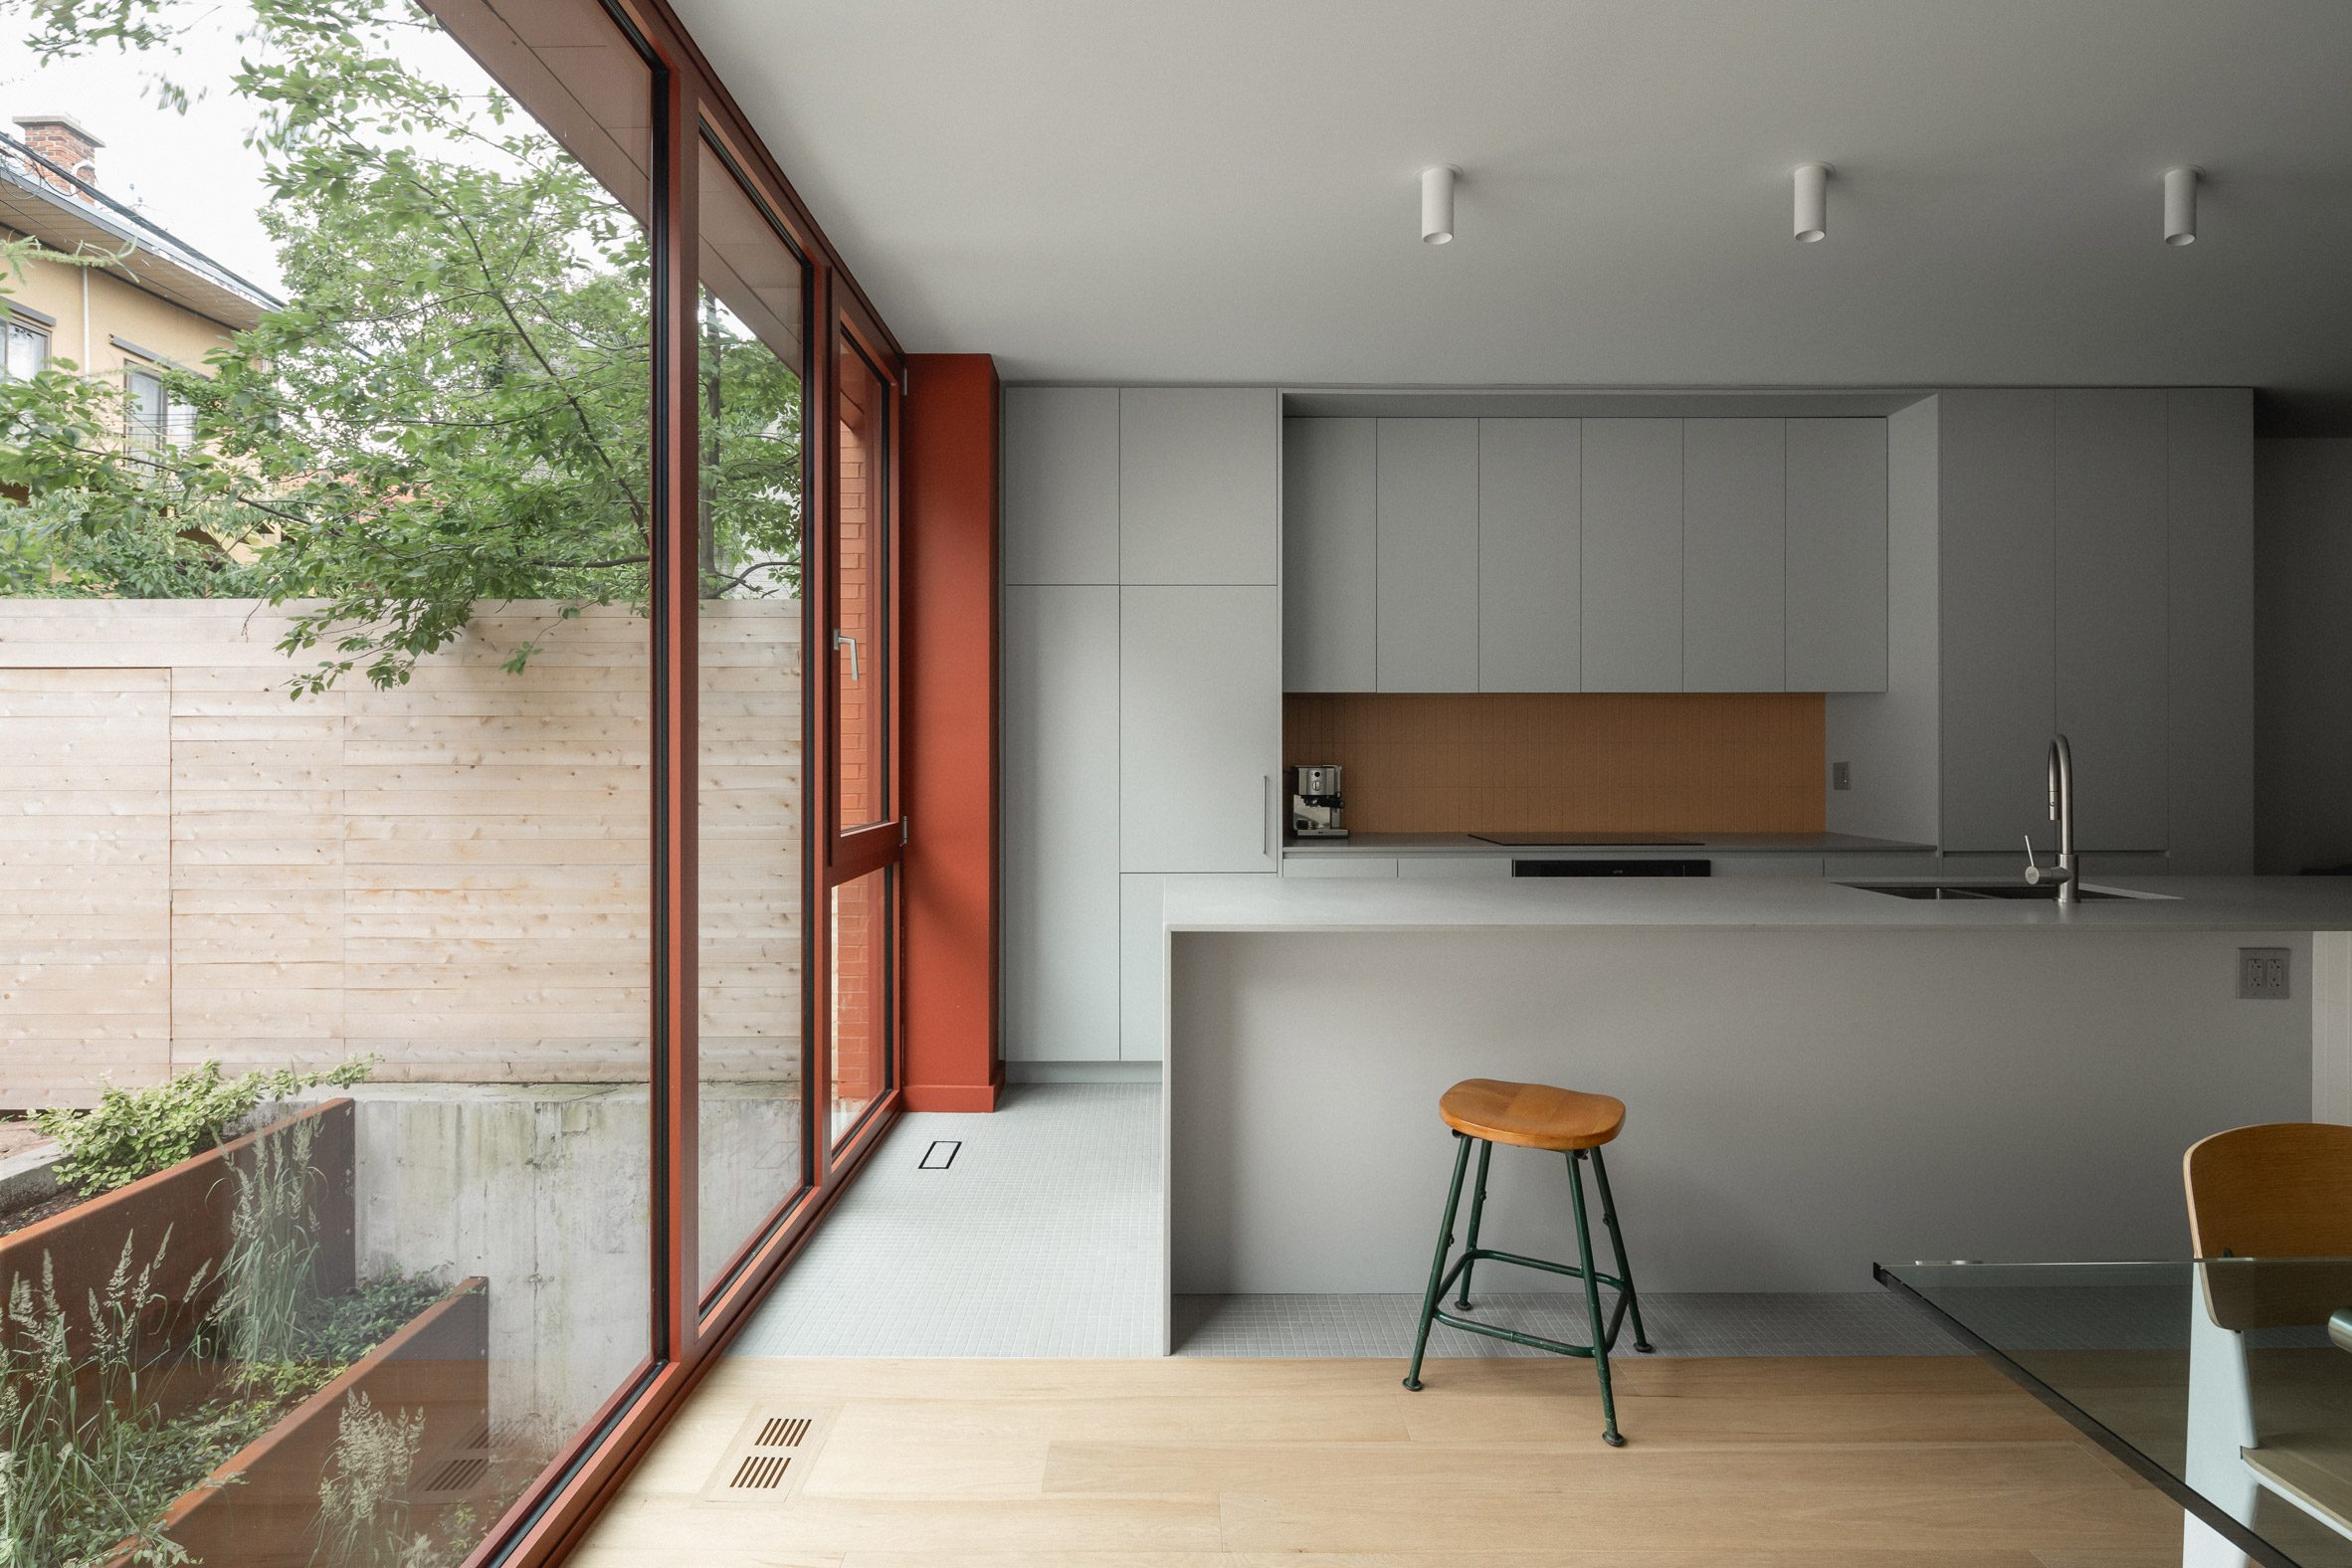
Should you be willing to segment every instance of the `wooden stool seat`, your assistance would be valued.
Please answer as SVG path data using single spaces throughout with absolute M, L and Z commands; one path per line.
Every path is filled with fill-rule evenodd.
M 1474 1139 L 1555 1152 L 1567 1152 L 1595 1148 L 1616 1139 L 1623 1125 L 1627 1106 L 1617 1098 L 1542 1085 L 1473 1078 L 1456 1084 L 1441 1097 L 1440 1113 L 1447 1125 Z

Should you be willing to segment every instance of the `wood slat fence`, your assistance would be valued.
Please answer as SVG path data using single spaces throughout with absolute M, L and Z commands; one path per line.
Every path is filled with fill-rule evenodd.
M 233 1070 L 380 1055 L 382 1079 L 472 1082 L 628 1082 L 646 1078 L 649 928 L 648 622 L 615 608 L 560 622 L 549 604 L 501 605 L 395 690 L 378 691 L 356 674 L 322 696 L 290 697 L 283 613 L 249 601 L 0 600 L 0 1109 L 91 1102 L 104 1079 L 143 1084 L 210 1058 Z M 701 629 L 702 1040 L 705 1077 L 742 1081 L 797 1078 L 800 1024 L 800 605 L 785 601 L 707 603 Z M 525 636 L 545 648 L 518 677 L 498 665 Z

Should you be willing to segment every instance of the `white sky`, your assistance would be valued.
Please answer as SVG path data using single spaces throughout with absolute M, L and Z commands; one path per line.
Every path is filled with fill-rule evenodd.
M 22 43 L 21 20 L 0 16 L 0 131 L 18 136 L 14 116 L 34 113 L 69 113 L 104 144 L 97 155 L 99 189 L 265 291 L 280 292 L 282 282 L 273 251 L 256 215 L 266 197 L 261 157 L 243 141 L 254 118 L 252 105 L 234 98 L 226 85 L 241 56 L 236 34 L 251 18 L 243 6 L 231 3 L 203 9 L 204 23 L 185 39 L 167 74 L 190 90 L 192 99 L 184 115 L 155 102 L 148 85 L 157 61 L 107 48 L 74 60 L 43 64 Z M 435 36 L 427 46 L 401 52 L 442 80 L 487 85 L 478 67 L 446 36 Z

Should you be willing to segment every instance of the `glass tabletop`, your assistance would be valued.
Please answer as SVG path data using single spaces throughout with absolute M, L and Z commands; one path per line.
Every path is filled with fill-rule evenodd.
M 2250 1560 L 2273 1568 L 2352 1568 L 2352 1259 L 2219 1260 L 2188 1262 L 2016 1265 L 1961 1263 L 1879 1265 L 1876 1276 L 2183 1505 L 2185 1568 L 2233 1568 Z

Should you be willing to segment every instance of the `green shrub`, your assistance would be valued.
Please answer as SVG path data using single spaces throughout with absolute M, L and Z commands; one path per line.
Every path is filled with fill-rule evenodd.
M 55 1168 L 60 1180 L 84 1196 L 97 1196 L 168 1167 L 219 1141 L 234 1123 L 265 1101 L 287 1098 L 320 1085 L 349 1086 L 370 1077 L 376 1058 L 354 1059 L 323 1072 L 256 1071 L 228 1080 L 215 1061 L 147 1088 L 128 1090 L 109 1085 L 94 1110 L 51 1109 L 35 1112 L 30 1120 L 44 1133 L 58 1140 L 63 1153 Z

